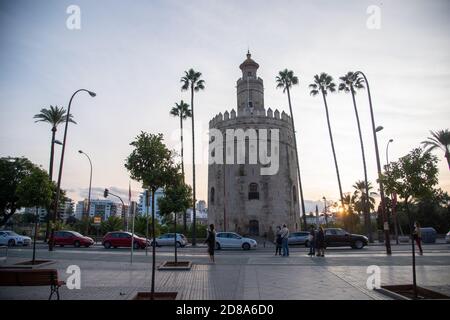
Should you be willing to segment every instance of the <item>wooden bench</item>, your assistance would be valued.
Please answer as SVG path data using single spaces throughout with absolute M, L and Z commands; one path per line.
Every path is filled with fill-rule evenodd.
M 51 289 L 49 299 L 50 301 L 54 293 L 56 293 L 58 301 L 60 299 L 59 292 L 59 288 L 66 283 L 58 280 L 58 275 L 57 270 L 53 269 L 0 269 L 0 286 L 45 286 L 49 285 Z

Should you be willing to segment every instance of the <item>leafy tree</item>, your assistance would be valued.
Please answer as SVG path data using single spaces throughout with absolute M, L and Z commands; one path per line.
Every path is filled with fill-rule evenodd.
M 5 158 L 0 158 L 0 227 L 6 224 L 8 220 L 14 215 L 16 211 L 20 209 L 22 205 L 19 201 L 20 199 L 17 192 L 18 187 L 23 180 L 33 172 L 33 170 L 37 168 L 32 162 L 25 158 L 3 157 Z
M 445 155 L 449 169 L 450 169 L 450 153 L 449 149 L 450 143 L 450 131 L 447 129 L 443 130 L 439 130 L 434 132 L 430 130 L 432 137 L 428 137 L 427 140 L 422 142 L 425 148 L 426 146 L 427 148 L 428 153 L 429 152 L 437 148 L 442 149 L 445 153 Z
M 31 169 L 30 173 L 21 180 L 17 187 L 16 194 L 19 200 L 18 202 L 19 206 L 30 207 L 35 207 L 36 211 L 40 207 L 47 207 L 50 205 L 52 194 L 52 184 L 46 172 L 38 167 L 35 167 Z M 34 265 L 36 252 L 35 248 L 37 235 L 38 219 L 35 219 L 35 225 L 32 263 Z
M 177 178 L 179 167 L 175 165 L 173 157 L 173 152 L 169 150 L 163 142 L 163 138 L 162 134 L 153 134 L 142 132 L 130 144 L 134 149 L 126 160 L 125 166 L 130 173 L 132 179 L 142 182 L 142 187 L 151 191 L 152 199 L 152 222 L 155 222 L 155 194 L 157 189 L 166 187 L 172 183 Z M 152 263 L 151 297 L 153 298 L 155 281 L 156 255 L 155 246 L 152 246 L 153 250 Z M 152 223 L 152 236 L 155 237 L 155 223 Z
M 101 223 L 100 228 L 103 234 L 108 233 L 106 232 L 118 231 L 123 229 L 123 222 L 121 218 L 116 216 L 110 216 L 109 218 L 102 222 Z
M 185 178 L 184 169 L 184 157 L 183 134 L 183 121 L 190 117 L 192 117 L 192 113 L 189 104 L 185 103 L 182 99 L 180 103 L 176 103 L 174 107 L 171 109 L 170 114 L 176 117 L 180 117 L 180 128 L 181 150 L 181 167 L 183 182 Z M 184 213 L 183 218 L 183 227 L 186 232 L 187 225 L 186 214 L 186 213 Z
M 193 159 L 192 163 L 193 167 L 193 224 L 196 225 L 196 183 L 195 160 L 195 142 L 194 107 L 194 92 L 198 92 L 205 89 L 205 81 L 201 78 L 202 74 L 192 69 L 185 71 L 185 75 L 181 79 L 182 85 L 181 89 L 184 91 L 190 90 L 191 96 L 191 109 L 192 131 L 192 155 Z M 195 227 L 194 230 L 192 245 L 196 246 Z
M 309 87 L 311 89 L 310 93 L 312 96 L 316 96 L 322 94 L 324 104 L 325 108 L 328 128 L 332 150 L 335 166 L 337 177 L 340 196 L 341 203 L 344 208 L 343 194 L 340 177 L 338 165 L 336 155 L 333 138 L 330 121 L 327 101 L 326 97 L 329 92 L 336 92 L 336 85 L 333 80 L 331 76 L 325 73 L 321 73 L 320 75 L 314 75 L 314 83 L 310 84 Z
M 303 225 L 305 230 L 307 230 L 306 214 L 304 202 L 303 190 L 300 169 L 298 154 L 298 148 L 297 144 L 295 126 L 293 114 L 292 107 L 290 92 L 291 87 L 298 84 L 298 77 L 294 75 L 293 71 L 285 69 L 285 70 L 279 72 L 279 76 L 276 76 L 277 88 L 282 88 L 283 92 L 287 92 L 288 101 L 290 112 L 291 122 L 293 129 L 294 142 L 296 158 L 297 169 L 299 185 L 300 198 L 303 217 Z
M 177 219 L 176 217 L 178 213 L 185 213 L 187 209 L 191 206 L 192 202 L 192 191 L 190 187 L 183 182 L 181 176 L 179 179 L 175 179 L 173 183 L 169 185 L 165 188 L 164 196 L 158 199 L 158 204 L 161 214 L 168 216 L 173 213 L 175 215 L 174 220 L 174 233 L 176 233 L 176 223 Z M 175 252 L 175 263 L 177 263 L 177 254 L 176 235 L 174 240 Z
M 415 296 L 417 297 L 417 290 L 415 266 L 415 246 L 413 238 L 413 217 L 411 217 L 410 205 L 411 201 L 421 199 L 432 197 L 436 191 L 434 188 L 438 182 L 438 178 L 437 157 L 427 152 L 424 153 L 421 148 L 415 148 L 407 155 L 402 157 L 396 162 L 392 162 L 387 166 L 384 174 L 381 178 L 382 182 L 389 193 L 397 193 L 400 199 L 403 199 L 404 205 L 409 221 L 411 237 L 413 261 L 413 283 Z

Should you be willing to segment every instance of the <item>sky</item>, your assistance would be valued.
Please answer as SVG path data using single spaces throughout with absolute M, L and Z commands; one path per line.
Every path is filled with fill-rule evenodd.
M 395 139 L 389 147 L 389 160 L 394 161 L 405 155 L 429 136 L 429 131 L 448 128 L 450 116 L 450 42 L 450 2 L 446 0 L 424 1 L 407 0 L 289 1 L 196 0 L 110 1 L 64 1 L 0 0 L 0 156 L 24 156 L 45 168 L 49 166 L 51 132 L 48 124 L 34 122 L 33 115 L 52 105 L 67 107 L 71 95 L 76 89 L 85 88 L 97 92 L 95 99 L 82 92 L 73 100 L 71 112 L 78 124 L 69 126 L 62 185 L 76 202 L 86 196 L 89 182 L 89 162 L 77 152 L 80 148 L 91 157 L 93 164 L 93 198 L 101 198 L 103 188 L 110 188 L 127 198 L 129 182 L 135 199 L 141 190 L 140 182 L 132 181 L 123 163 L 132 149 L 129 143 L 142 131 L 162 133 L 169 148 L 179 150 L 178 131 L 179 121 L 168 113 L 179 100 L 190 101 L 189 93 L 180 90 L 180 79 L 189 68 L 201 71 L 207 89 L 196 94 L 195 110 L 199 160 L 206 149 L 208 122 L 217 114 L 236 107 L 236 81 L 241 75 L 239 68 L 249 48 L 260 67 L 258 73 L 265 85 L 265 107 L 288 112 L 287 97 L 276 87 L 275 78 L 279 70 L 290 68 L 300 79 L 299 85 L 291 89 L 305 199 L 314 202 L 323 198 L 337 199 L 339 195 L 323 103 L 320 97 L 310 97 L 308 87 L 316 73 L 327 72 L 337 80 L 348 71 L 363 70 L 368 77 L 372 94 L 376 124 L 385 127 L 378 135 L 381 162 L 386 162 L 386 145 L 389 139 Z M 341 92 L 327 97 L 343 191 L 350 192 L 355 181 L 363 179 L 363 168 L 356 123 L 351 96 Z M 376 183 L 376 161 L 366 90 L 357 94 L 370 182 Z M 207 163 L 197 164 L 197 199 L 207 199 Z M 439 161 L 439 187 L 450 192 L 450 175 L 443 152 L 436 151 Z M 73 4 L 80 8 L 80 30 L 66 27 L 71 14 L 65 11 Z M 186 182 L 192 181 L 190 134 L 185 139 Z M 56 145 L 55 168 L 59 167 L 60 147 Z M 63 139 L 63 126 L 59 126 L 56 139 Z M 185 127 L 189 133 L 192 125 L 187 121 Z M 374 16 L 373 5 L 380 10 Z

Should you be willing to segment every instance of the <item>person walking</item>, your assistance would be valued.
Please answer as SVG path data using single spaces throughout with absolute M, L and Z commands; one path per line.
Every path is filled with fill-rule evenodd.
M 308 254 L 311 257 L 315 256 L 315 242 L 316 234 L 314 225 L 311 225 L 310 228 L 310 233 L 308 237 L 308 242 L 310 250 Z
M 205 241 L 205 242 L 208 246 L 208 252 L 210 259 L 211 262 L 215 264 L 214 253 L 216 242 L 216 236 L 214 224 L 210 224 L 207 238 Z
M 413 239 L 416 243 L 420 251 L 420 255 L 423 255 L 423 252 L 421 242 L 422 241 L 421 230 L 419 222 L 416 221 L 414 224 Z
M 282 256 L 281 255 L 282 244 L 281 231 L 281 227 L 279 226 L 277 226 L 277 228 L 275 242 L 276 249 L 275 256 L 278 255 Z
M 317 235 L 317 239 L 316 237 L 318 251 L 317 253 L 317 257 L 324 257 L 325 245 L 325 237 L 324 230 L 322 226 L 320 226 Z
M 283 256 L 289 256 L 289 244 L 288 246 L 289 231 L 286 225 L 287 224 L 283 224 L 283 227 L 281 231 L 282 245 L 283 252 Z

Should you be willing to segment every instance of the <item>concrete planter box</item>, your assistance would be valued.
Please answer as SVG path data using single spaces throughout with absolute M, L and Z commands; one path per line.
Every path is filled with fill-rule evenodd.
M 412 283 L 407 285 L 397 285 L 381 286 L 381 288 L 375 290 L 390 297 L 396 300 L 415 300 L 413 287 Z M 450 297 L 441 293 L 433 291 L 432 290 L 417 286 L 417 294 L 418 296 L 417 300 L 450 300 Z
M 132 300 L 175 300 L 177 296 L 178 292 L 156 292 L 152 294 L 151 292 L 138 292 Z
M 192 266 L 192 262 L 190 261 L 179 261 L 176 263 L 173 261 L 164 261 L 159 267 L 158 265 L 158 270 L 163 270 L 161 271 L 167 270 L 171 271 L 173 270 L 177 270 L 186 271 L 190 270 Z

